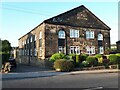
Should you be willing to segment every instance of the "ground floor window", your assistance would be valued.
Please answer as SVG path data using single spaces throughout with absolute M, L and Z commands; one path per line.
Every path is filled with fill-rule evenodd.
M 42 47 L 40 47 L 40 56 L 42 56 Z
M 32 57 L 32 48 L 30 52 L 31 54 Z
M 61 53 L 65 53 L 65 47 L 63 46 L 59 46 L 58 48 L 58 52 Z
M 92 55 L 90 54 L 95 54 L 95 47 L 93 46 L 87 46 L 86 49 L 87 54 Z
M 99 54 L 104 54 L 104 50 L 103 47 L 99 47 Z
M 70 46 L 70 54 L 80 54 L 80 47 L 78 46 Z

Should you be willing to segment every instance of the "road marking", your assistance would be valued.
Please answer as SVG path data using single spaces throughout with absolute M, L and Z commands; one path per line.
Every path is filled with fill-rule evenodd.
M 85 90 L 94 90 L 103 89 L 103 87 L 94 87 L 94 88 L 82 89 Z

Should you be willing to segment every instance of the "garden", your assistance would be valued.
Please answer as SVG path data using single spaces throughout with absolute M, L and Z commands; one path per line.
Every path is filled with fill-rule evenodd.
M 104 55 L 98 54 L 90 56 L 86 54 L 82 54 L 78 55 L 76 54 L 72 54 L 66 55 L 62 53 L 56 53 L 51 56 L 49 61 L 53 63 L 53 68 L 57 71 L 67 71 L 82 70 L 93 70 L 108 69 L 119 69 L 120 67 L 120 53 L 114 54 Z

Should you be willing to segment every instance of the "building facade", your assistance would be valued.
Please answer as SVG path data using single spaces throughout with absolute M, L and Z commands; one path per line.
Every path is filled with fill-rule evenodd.
M 110 48 L 110 28 L 97 17 L 90 11 L 84 6 L 83 5 L 66 12 L 59 15 L 51 18 L 44 21 L 39 25 L 29 32 L 20 38 L 19 39 L 19 61 L 22 63 L 44 65 L 45 63 L 45 58 L 47 58 L 51 56 L 53 54 L 58 52 L 59 53 L 61 52 L 67 54 L 76 54 L 85 53 L 91 55 L 98 54 L 104 54 L 107 49 Z

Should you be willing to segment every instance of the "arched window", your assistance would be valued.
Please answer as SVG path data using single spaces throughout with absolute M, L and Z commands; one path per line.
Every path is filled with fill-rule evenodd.
M 32 41 L 32 35 L 31 37 L 31 43 Z
M 103 35 L 102 34 L 98 34 L 98 40 L 103 40 Z
M 61 31 L 58 32 L 58 38 L 62 38 L 65 39 L 65 32 L 61 30 Z
M 42 39 L 42 32 L 40 30 L 39 39 Z

